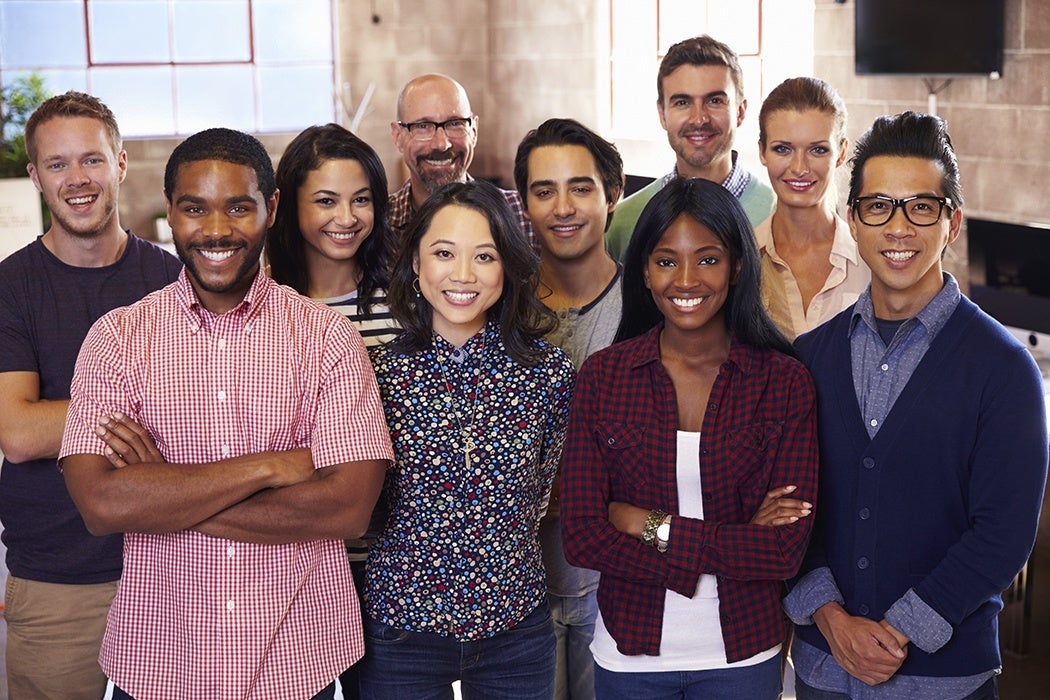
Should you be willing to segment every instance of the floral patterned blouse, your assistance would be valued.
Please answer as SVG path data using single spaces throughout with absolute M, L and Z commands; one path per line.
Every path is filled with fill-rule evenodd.
M 367 611 L 374 620 L 402 629 L 448 635 L 462 641 L 483 639 L 508 630 L 532 612 L 545 599 L 545 579 L 538 540 L 538 523 L 544 510 L 563 447 L 575 375 L 571 361 L 561 350 L 541 340 L 546 357 L 532 369 L 507 356 L 498 326 L 491 321 L 459 350 L 437 335 L 428 350 L 402 355 L 385 346 L 372 349 L 372 359 L 395 452 L 395 464 L 387 476 L 392 512 L 367 561 Z

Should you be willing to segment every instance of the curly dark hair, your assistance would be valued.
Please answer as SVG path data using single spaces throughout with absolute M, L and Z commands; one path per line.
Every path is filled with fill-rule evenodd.
M 258 188 L 265 199 L 269 200 L 276 190 L 273 163 L 263 144 L 253 136 L 242 132 L 226 128 L 211 128 L 192 135 L 176 146 L 167 162 L 164 177 L 164 191 L 169 203 L 174 189 L 179 167 L 183 164 L 210 160 L 219 161 L 250 167 L 256 172 Z

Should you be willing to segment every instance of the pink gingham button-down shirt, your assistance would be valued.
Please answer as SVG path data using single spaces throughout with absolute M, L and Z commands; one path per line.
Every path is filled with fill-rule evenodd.
M 353 461 L 393 458 L 373 372 L 359 335 L 344 317 L 258 274 L 241 305 L 219 317 L 201 307 L 184 271 L 176 282 L 134 304 L 106 314 L 91 328 L 76 364 L 70 408 L 60 457 L 81 453 L 101 454 L 104 446 L 93 431 L 99 415 L 124 411 L 148 430 L 168 462 L 193 464 L 264 451 L 310 447 L 317 468 Z M 101 668 L 115 684 L 136 698 L 309 699 L 364 653 L 359 610 L 342 541 L 330 540 L 274 545 L 245 543 L 184 531 L 158 535 L 126 533 L 123 576 L 111 610 L 100 655 Z

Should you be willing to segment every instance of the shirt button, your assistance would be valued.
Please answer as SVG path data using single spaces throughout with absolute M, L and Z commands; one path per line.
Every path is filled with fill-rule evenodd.
M 887 364 L 882 364 L 880 368 L 883 371 L 888 371 L 889 367 L 889 365 Z
M 708 406 L 709 410 L 717 410 L 718 404 L 714 402 L 710 402 Z
M 870 422 L 870 426 L 873 427 L 877 427 L 878 425 L 878 421 L 875 419 L 871 419 Z
M 858 568 L 862 570 L 867 569 L 870 563 L 867 557 L 860 557 L 857 561 Z
M 217 398 L 219 402 L 225 401 L 226 397 L 226 393 L 224 390 L 220 390 L 217 394 Z
M 867 508 L 862 508 L 859 512 L 860 519 L 865 520 L 869 519 L 870 515 L 870 510 Z
M 869 469 L 873 469 L 875 465 L 875 461 L 872 457 L 867 457 L 862 460 L 862 464 L 864 468 Z
M 234 601 L 231 599 L 227 601 L 226 606 L 227 610 L 231 612 L 233 611 L 235 606 Z
M 229 558 L 233 557 L 235 553 L 235 549 L 232 545 L 227 547 L 227 554 Z
M 230 454 L 230 449 L 229 445 L 228 445 L 223 444 L 221 448 L 221 452 L 223 457 L 228 457 Z
M 615 438 L 611 437 L 609 439 L 608 437 L 607 443 L 611 446 L 615 445 L 616 441 Z
M 219 338 L 217 342 L 217 347 L 221 350 L 225 348 L 226 342 L 225 338 Z
M 858 612 L 862 615 L 868 615 L 870 611 L 870 610 L 869 606 L 862 604 L 858 607 Z

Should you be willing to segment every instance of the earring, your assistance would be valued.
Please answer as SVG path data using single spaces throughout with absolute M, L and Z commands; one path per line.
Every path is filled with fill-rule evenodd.
M 421 296 L 421 291 L 419 277 L 417 276 L 412 283 L 412 287 L 415 292 L 416 299 Z

